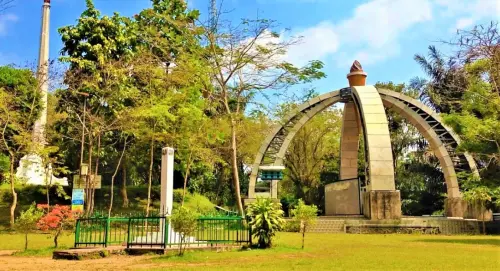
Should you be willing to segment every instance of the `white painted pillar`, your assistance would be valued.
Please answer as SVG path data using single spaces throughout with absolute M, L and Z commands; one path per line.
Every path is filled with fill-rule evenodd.
M 174 172 L 174 149 L 169 147 L 162 148 L 161 171 L 161 202 L 160 211 L 165 215 L 172 215 L 173 199 L 173 194 Z
M 35 123 L 33 131 L 33 141 L 37 144 L 46 144 L 45 133 L 45 127 L 47 120 L 47 95 L 49 87 L 49 74 L 49 48 L 50 4 L 50 0 L 44 0 L 44 3 L 42 7 L 42 21 L 41 28 L 40 41 L 37 76 L 39 86 L 39 90 L 41 94 L 42 106 L 42 111 L 39 118 Z

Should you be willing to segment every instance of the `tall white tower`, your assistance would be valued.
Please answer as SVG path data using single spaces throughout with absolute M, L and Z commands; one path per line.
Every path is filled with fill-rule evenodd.
M 37 77 L 39 86 L 39 90 L 42 96 L 42 106 L 43 108 L 39 118 L 36 122 L 33 131 L 33 140 L 35 144 L 46 144 L 45 135 L 45 127 L 47 120 L 47 96 L 49 85 L 48 79 L 49 65 L 49 37 L 50 15 L 50 0 L 44 0 L 42 8 L 42 19 L 39 51 L 38 64 Z
M 35 123 L 33 130 L 33 142 L 35 147 L 34 150 L 46 144 L 45 129 L 47 118 L 47 107 L 48 103 L 47 98 L 49 86 L 49 34 L 50 12 L 50 0 L 43 0 L 41 32 L 37 75 L 38 87 L 37 91 L 41 91 L 42 101 L 42 111 L 39 118 Z M 23 157 L 20 161 L 19 167 L 17 169 L 16 176 L 28 184 L 37 185 L 55 184 L 68 185 L 67 178 L 59 178 L 52 176 L 52 170 L 51 165 L 45 166 L 41 157 L 34 152 Z

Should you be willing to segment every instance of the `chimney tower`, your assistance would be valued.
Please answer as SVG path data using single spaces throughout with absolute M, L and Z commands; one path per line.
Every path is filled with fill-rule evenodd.
M 49 85 L 48 79 L 49 67 L 49 37 L 50 15 L 50 0 L 43 0 L 42 13 L 42 19 L 40 40 L 39 55 L 38 60 L 37 75 L 38 83 L 42 98 L 42 106 L 43 108 L 39 118 L 35 123 L 33 134 L 33 140 L 35 144 L 46 144 L 45 133 L 45 127 L 47 120 L 47 96 Z

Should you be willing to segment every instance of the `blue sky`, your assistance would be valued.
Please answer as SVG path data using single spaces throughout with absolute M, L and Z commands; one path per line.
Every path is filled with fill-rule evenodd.
M 319 94 L 343 87 L 347 84 L 345 77 L 352 62 L 356 59 L 360 61 L 368 75 L 368 82 L 372 84 L 379 81 L 408 82 L 412 77 L 422 76 L 422 72 L 413 59 L 415 53 L 426 53 L 429 45 L 434 44 L 446 51 L 446 47 L 436 41 L 452 39 L 457 28 L 465 28 L 500 18 L 500 0 L 224 0 L 224 9 L 233 11 L 227 15 L 229 19 L 264 17 L 277 20 L 283 29 L 288 28 L 292 35 L 303 36 L 302 43 L 292 48 L 287 55 L 287 59 L 297 65 L 301 65 L 312 59 L 324 61 L 327 78 L 313 84 Z M 15 6 L 0 16 L 0 65 L 12 63 L 19 64 L 36 61 L 38 49 L 42 0 L 16 0 Z M 52 59 L 58 57 L 61 45 L 57 29 L 62 26 L 75 23 L 77 18 L 85 8 L 85 0 L 52 0 L 50 54 Z M 149 6 L 149 0 L 94 0 L 96 6 L 104 15 L 116 11 L 123 15 L 130 16 Z M 188 0 L 189 6 L 200 10 L 206 17 L 209 0 Z

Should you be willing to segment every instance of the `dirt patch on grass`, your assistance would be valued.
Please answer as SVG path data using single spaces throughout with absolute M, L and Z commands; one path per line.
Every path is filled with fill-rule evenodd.
M 114 270 L 112 271 L 121 270 L 138 270 L 145 261 L 151 258 L 151 256 L 142 256 L 138 257 L 126 256 L 114 256 L 107 258 L 91 260 L 76 261 L 60 260 L 56 260 L 46 257 L 27 257 L 5 256 L 0 258 L 0 270 L 27 271 L 35 270 L 66 271 L 70 270 L 74 271 L 79 270 Z
M 0 250 L 0 256 L 10 256 L 16 253 L 17 252 L 19 251 L 17 250 Z

